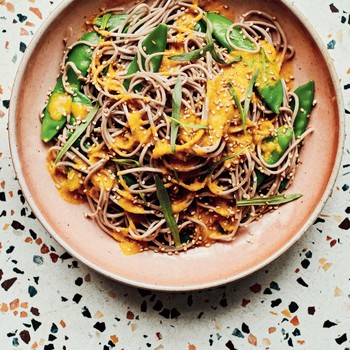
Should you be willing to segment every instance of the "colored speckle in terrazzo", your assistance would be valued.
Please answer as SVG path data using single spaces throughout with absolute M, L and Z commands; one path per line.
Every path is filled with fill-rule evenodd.
M 30 342 L 31 338 L 29 332 L 26 330 L 22 330 L 19 334 L 20 337 L 24 343 L 28 344 Z
M 337 7 L 336 7 L 333 3 L 329 5 L 330 9 L 332 13 L 338 13 L 339 11 Z
M 37 293 L 37 289 L 33 286 L 29 286 L 28 288 L 28 292 L 30 296 L 30 297 L 34 297 Z
M 237 350 L 237 349 L 234 345 L 230 339 L 225 345 L 229 350 Z
M 248 288 L 254 293 L 258 293 L 260 292 L 262 288 L 260 284 L 256 283 L 250 287 Z
M 291 313 L 295 313 L 299 308 L 298 304 L 296 302 L 292 301 L 289 305 L 288 308 Z
M 241 327 L 242 331 L 243 332 L 247 334 L 251 333 L 250 332 L 249 326 L 245 323 L 243 322 Z
M 336 326 L 337 324 L 331 321 L 327 320 L 323 323 L 323 328 L 330 328 Z
M 344 230 L 349 230 L 350 228 L 350 222 L 349 218 L 345 218 L 341 223 L 339 226 L 339 228 L 340 228 Z
M 330 41 L 327 45 L 327 49 L 329 50 L 333 50 L 335 48 L 336 42 L 334 39 Z
M 279 306 L 282 302 L 283 301 L 279 298 L 275 300 L 272 300 L 271 303 L 271 307 L 273 308 Z
M 34 319 L 31 319 L 31 323 L 34 331 L 35 331 L 40 327 L 42 323 Z
M 10 289 L 17 279 L 17 277 L 13 277 L 13 278 L 8 279 L 4 281 L 1 283 L 1 287 L 6 291 L 8 291 Z
M 297 280 L 298 283 L 304 287 L 308 287 L 308 284 L 304 281 L 302 277 L 298 277 Z
M 83 279 L 80 277 L 79 277 L 75 280 L 75 284 L 78 286 L 81 286 L 83 283 Z
M 43 257 L 42 256 L 34 255 L 33 258 L 33 262 L 38 265 L 42 265 L 44 261 Z
M 85 317 L 90 318 L 92 317 L 90 312 L 89 310 L 85 305 L 82 309 L 82 315 Z
M 96 322 L 94 326 L 92 326 L 98 330 L 98 331 L 103 332 L 105 331 L 106 327 L 106 326 L 104 322 Z
M 242 332 L 237 328 L 235 328 L 232 333 L 233 336 L 241 338 L 244 338 L 244 336 Z
M 337 338 L 335 339 L 336 343 L 338 343 L 340 345 L 347 341 L 347 334 L 345 333 L 343 334 Z
M 11 225 L 15 230 L 19 230 L 23 231 L 25 228 L 26 227 L 19 222 L 15 220 L 13 220 L 11 224 Z
M 76 303 L 78 304 L 82 298 L 82 295 L 78 293 L 76 293 L 73 297 L 73 299 L 72 300 Z

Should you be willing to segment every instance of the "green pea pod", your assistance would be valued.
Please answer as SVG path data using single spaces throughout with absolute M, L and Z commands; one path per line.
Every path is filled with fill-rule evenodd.
M 280 159 L 288 148 L 293 136 L 293 129 L 290 127 L 286 128 L 285 126 L 282 126 L 277 129 L 277 135 L 273 137 L 266 138 L 263 142 L 264 144 L 271 147 L 272 151 L 264 152 L 263 155 L 264 160 L 269 164 L 272 165 L 279 161 Z
M 263 173 L 258 170 L 256 170 L 255 173 L 256 173 L 257 181 L 256 188 L 259 188 L 269 177 L 269 176 Z M 278 191 L 279 193 L 283 192 L 287 185 L 289 181 L 289 179 L 285 179 L 287 178 L 283 179 L 279 187 Z
M 62 128 L 65 124 L 67 120 L 64 107 L 59 110 L 55 110 L 56 114 L 53 119 L 51 113 L 58 98 L 65 98 L 70 99 L 66 95 L 62 82 L 62 76 L 60 76 L 53 91 L 50 96 L 48 103 L 45 109 L 42 124 L 41 136 L 44 142 L 49 142 Z M 86 75 L 91 62 L 92 50 L 90 46 L 85 44 L 77 44 L 71 51 L 67 57 L 67 62 L 73 62 L 84 77 Z M 73 69 L 69 68 L 67 72 L 67 81 L 74 92 L 79 95 L 72 100 L 80 99 L 85 101 L 85 103 L 91 105 L 91 101 L 85 96 L 83 97 L 78 94 L 81 86 L 81 83 Z M 93 44 L 97 44 L 101 38 L 96 32 L 88 32 L 81 37 L 79 41 L 87 41 Z
M 217 13 L 209 12 L 207 14 L 207 18 L 211 23 L 213 27 L 213 36 L 219 43 L 230 51 L 234 50 L 228 41 L 226 37 L 226 34 L 230 26 L 232 26 L 233 22 L 227 18 Z M 230 38 L 233 44 L 239 48 L 249 50 L 253 50 L 256 48 L 254 44 L 241 33 L 241 29 L 238 27 L 234 27 L 230 34 Z
M 78 44 L 71 50 L 67 57 L 67 62 L 71 62 L 75 64 L 75 65 L 80 71 L 82 76 L 86 77 L 89 66 L 90 67 L 93 51 L 89 45 L 83 44 Z M 73 69 L 69 68 L 67 72 L 68 82 L 70 86 L 74 91 L 80 89 L 81 83 Z M 88 32 L 81 37 L 79 41 L 86 41 L 96 45 L 99 41 L 101 37 L 95 32 Z
M 194 30 L 198 32 L 205 33 L 206 31 L 206 25 L 205 21 L 201 20 L 197 22 L 194 27 Z
M 167 40 L 167 35 L 168 29 L 167 25 L 161 23 L 147 35 L 142 44 L 144 50 L 147 55 L 149 55 L 160 52 L 161 53 L 165 51 Z M 158 72 L 162 62 L 163 55 L 155 55 L 150 61 L 154 72 Z M 138 60 L 138 56 L 136 55 L 129 66 L 127 71 L 127 75 L 133 74 L 139 71 Z M 125 79 L 123 84 L 126 90 L 128 90 L 130 85 L 131 78 Z M 141 90 L 143 86 L 139 85 L 135 87 L 136 92 L 137 91 Z M 145 70 L 145 59 L 144 57 L 141 58 L 143 67 Z
M 261 187 L 260 186 L 265 180 L 268 176 L 267 175 L 263 173 L 258 170 L 255 170 L 255 172 L 257 180 L 257 188 Z
M 59 96 L 64 96 L 65 92 L 62 82 L 61 75 L 58 80 L 54 89 L 51 94 L 44 112 L 44 116 L 42 121 L 41 136 L 43 141 L 46 142 L 50 141 L 58 132 L 62 128 L 66 122 L 66 117 L 61 112 L 55 119 L 51 118 L 50 111 L 50 107 L 55 99 Z
M 291 179 L 284 178 L 280 184 L 279 189 L 278 187 L 278 192 L 280 193 L 284 191 L 287 185 L 290 180 Z
M 258 89 L 260 95 L 272 111 L 277 114 L 279 113 L 279 108 L 280 108 L 283 101 L 284 91 L 283 93 L 283 88 L 281 80 L 280 80 L 274 85 L 266 85 L 262 87 L 259 86 Z
M 109 18 L 108 20 L 105 28 L 102 29 L 105 29 L 110 30 L 118 27 L 127 19 L 129 15 L 127 14 L 112 14 Z M 101 27 L 103 23 L 103 16 L 102 16 L 95 18 L 94 24 L 99 27 Z
M 296 139 L 302 135 L 306 130 L 309 120 L 309 116 L 311 113 L 313 106 L 314 97 L 315 89 L 315 84 L 313 80 L 312 80 L 300 86 L 293 92 L 298 96 L 299 100 L 299 109 L 296 116 L 294 123 L 294 133 Z M 291 103 L 291 107 L 294 111 L 295 103 L 294 99 Z

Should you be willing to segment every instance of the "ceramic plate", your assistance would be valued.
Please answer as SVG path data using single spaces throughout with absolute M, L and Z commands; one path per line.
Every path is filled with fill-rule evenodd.
M 176 291 L 193 290 L 216 286 L 239 279 L 261 268 L 279 256 L 301 237 L 318 216 L 332 189 L 340 163 L 344 133 L 341 96 L 331 59 L 317 35 L 308 22 L 289 2 L 280 0 L 227 1 L 237 16 L 251 9 L 260 9 L 276 16 L 286 31 L 290 42 L 296 49 L 294 64 L 295 87 L 311 79 L 315 79 L 317 104 L 313 112 L 311 123 L 315 131 L 307 140 L 301 155 L 302 161 L 290 193 L 303 193 L 302 199 L 284 206 L 238 233 L 235 240 L 228 244 L 216 244 L 209 248 L 197 248 L 176 256 L 171 256 L 149 252 L 130 256 L 123 255 L 115 241 L 101 231 L 95 223 L 84 218 L 85 205 L 71 205 L 61 199 L 46 169 L 46 159 L 47 147 L 41 141 L 39 115 L 45 103 L 46 94 L 49 88 L 54 86 L 64 48 L 62 39 L 67 33 L 67 29 L 72 28 L 73 38 L 81 37 L 84 21 L 97 13 L 99 8 L 106 4 L 100 0 L 73 1 L 69 0 L 62 3 L 39 30 L 28 49 L 18 72 L 12 94 L 9 129 L 11 150 L 15 169 L 24 194 L 35 214 L 47 231 L 71 254 L 95 270 L 117 281 L 144 288 Z

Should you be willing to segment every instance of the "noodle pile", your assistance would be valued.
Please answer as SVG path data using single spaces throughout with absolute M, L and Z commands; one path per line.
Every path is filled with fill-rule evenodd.
M 265 13 L 253 11 L 244 14 L 232 28 L 239 27 L 257 48 L 253 51 L 246 51 L 232 45 L 236 49 L 230 53 L 214 40 L 217 54 L 227 62 L 240 54 L 242 61 L 226 65 L 217 63 L 210 52 L 198 60 L 183 62 L 170 60 L 169 57 L 202 48 L 208 44 L 206 34 L 195 30 L 196 23 L 205 17 L 204 11 L 191 1 L 157 0 L 153 3 L 139 2 L 127 11 L 121 8 L 115 8 L 104 12 L 129 14 L 123 24 L 108 31 L 93 27 L 103 38 L 97 46 L 90 44 L 93 55 L 87 78 L 80 77 L 84 82 L 82 92 L 93 101 L 97 101 L 100 107 L 93 120 L 80 139 L 80 144 L 72 147 L 58 163 L 54 164 L 55 158 L 73 132 L 84 119 L 71 124 L 67 123 L 48 152 L 49 170 L 64 198 L 76 203 L 87 201 L 90 209 L 85 216 L 94 220 L 102 230 L 119 241 L 124 252 L 128 254 L 149 250 L 171 254 L 198 246 L 209 246 L 218 241 L 231 241 L 239 228 L 261 218 L 265 213 L 276 208 L 268 205 L 236 207 L 237 200 L 275 195 L 284 179 L 290 184 L 294 178 L 299 156 L 299 144 L 311 130 L 307 131 L 298 139 L 293 138 L 288 149 L 277 163 L 269 165 L 263 155 L 271 145 L 263 144 L 263 140 L 274 135 L 280 126 L 292 127 L 298 108 L 298 97 L 289 91 L 283 78 L 284 98 L 279 114 L 273 113 L 256 93 L 252 94 L 244 131 L 240 114 L 229 92 L 227 81 L 235 87 L 239 99 L 244 101 L 249 83 L 258 67 L 247 64 L 263 48 L 271 65 L 271 80 L 279 77 L 282 64 L 293 57 L 294 51 L 288 44 L 286 36 L 276 19 Z M 141 42 L 160 22 L 168 25 L 167 45 L 159 72 L 153 72 L 151 61 L 153 55 L 147 55 Z M 161 178 L 170 197 L 172 210 L 180 233 L 181 245 L 175 245 L 173 235 L 164 217 L 157 194 L 155 174 Z M 180 123 L 174 153 L 170 144 L 172 124 L 172 100 L 174 88 L 180 75 L 182 90 Z M 128 67 L 137 53 L 140 71 L 127 76 Z M 267 175 L 267 180 L 257 188 L 257 171 Z M 62 61 L 63 82 L 65 81 L 68 67 L 66 61 L 68 51 Z M 288 106 L 291 97 L 295 100 L 294 111 Z M 123 85 L 124 79 L 131 79 L 127 91 Z M 67 85 L 66 94 L 73 94 Z M 82 42 L 76 42 L 70 49 Z M 79 70 L 71 66 L 79 75 Z M 142 89 L 134 88 L 141 85 Z

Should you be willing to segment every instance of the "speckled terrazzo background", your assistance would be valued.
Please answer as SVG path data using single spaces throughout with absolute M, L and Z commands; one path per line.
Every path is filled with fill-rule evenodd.
M 7 132 L 7 115 L 10 102 L 10 92 L 20 60 L 34 33 L 60 1 L 36 0 L 22 0 L 12 1 L 0 0 L 0 350 L 17 349 L 158 349 L 183 349 L 187 350 L 210 349 L 265 349 L 350 350 L 350 190 L 350 146 L 347 140 L 341 169 L 332 195 L 319 218 L 299 242 L 278 260 L 246 279 L 237 283 L 201 292 L 173 294 L 140 290 L 113 282 L 91 271 L 64 251 L 47 233 L 38 222 L 25 202 L 15 178 L 9 154 Z M 334 60 L 343 90 L 347 135 L 350 131 L 350 0 L 298 0 L 293 2 L 310 20 L 317 30 Z

